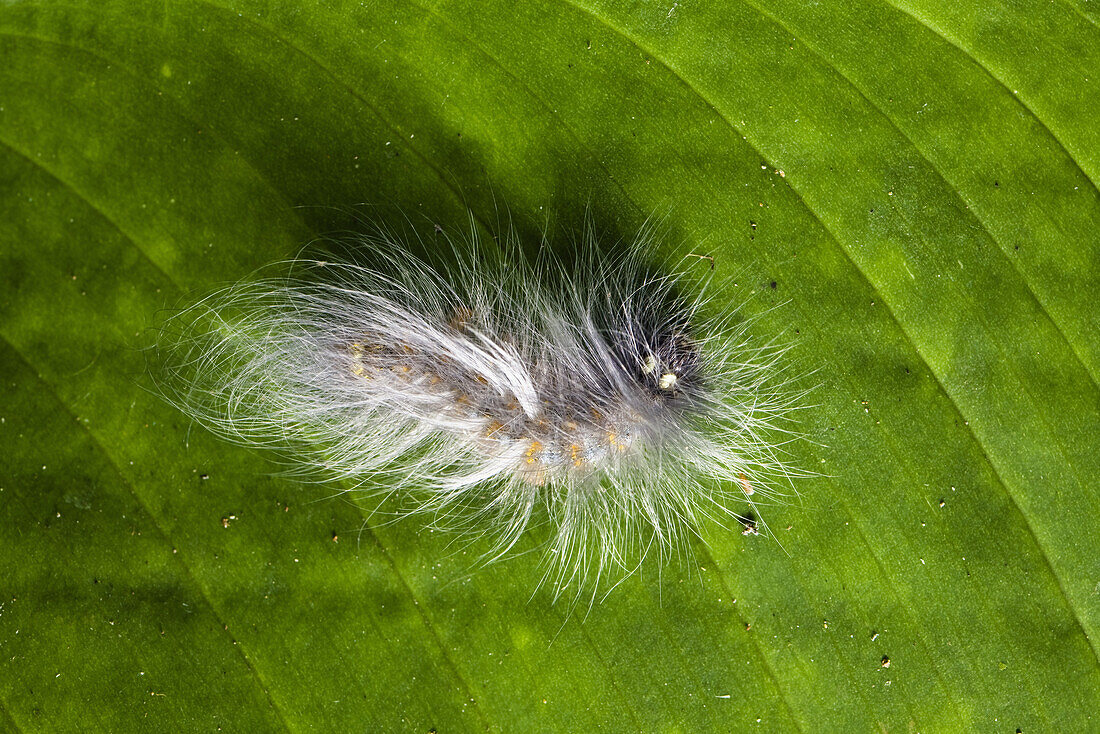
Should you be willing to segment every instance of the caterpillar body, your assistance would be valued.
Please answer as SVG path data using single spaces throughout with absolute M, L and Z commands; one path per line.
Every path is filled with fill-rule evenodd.
M 792 437 L 784 423 L 797 398 L 782 375 L 782 347 L 751 344 L 735 311 L 716 307 L 705 286 L 692 296 L 685 275 L 700 259 L 687 258 L 675 267 L 651 269 L 645 261 L 655 245 L 651 229 L 628 246 L 605 250 L 588 230 L 571 258 L 554 255 L 546 248 L 529 258 L 512 233 L 495 246 L 439 234 L 446 256 L 420 258 L 409 253 L 409 243 L 383 230 L 362 238 L 356 263 L 300 259 L 290 277 L 234 285 L 171 319 L 161 343 L 169 349 L 165 395 L 199 422 L 236 441 L 281 448 L 309 473 L 350 482 L 352 487 L 402 493 L 410 510 L 428 513 L 435 523 L 492 535 L 492 559 L 509 551 L 532 524 L 549 524 L 545 576 L 557 593 L 595 587 L 603 580 L 631 573 L 651 549 L 667 558 L 710 518 L 727 527 L 760 497 L 767 497 L 795 473 L 782 462 L 782 445 Z

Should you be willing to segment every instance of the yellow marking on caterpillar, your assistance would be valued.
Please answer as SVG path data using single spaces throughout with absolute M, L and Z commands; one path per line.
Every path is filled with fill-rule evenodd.
M 570 448 L 573 465 L 579 468 L 585 464 L 585 460 L 578 455 L 582 447 L 576 444 L 571 444 Z
M 538 461 L 538 456 L 541 452 L 543 448 L 543 444 L 536 440 L 532 440 L 529 448 L 525 454 L 526 458 L 525 462 L 529 465 L 533 464 Z
M 617 434 L 609 430 L 606 435 L 607 435 L 609 445 L 614 448 L 621 452 L 626 450 L 627 446 L 623 443 L 618 442 Z
M 505 427 L 501 422 L 496 420 L 492 420 L 489 424 L 485 434 L 486 437 L 493 438 L 495 434 L 499 431 Z
M 366 374 L 366 370 L 361 358 L 364 352 L 362 345 L 358 342 L 354 342 L 349 346 L 349 350 L 352 356 L 353 361 L 352 372 L 356 377 L 364 377 Z

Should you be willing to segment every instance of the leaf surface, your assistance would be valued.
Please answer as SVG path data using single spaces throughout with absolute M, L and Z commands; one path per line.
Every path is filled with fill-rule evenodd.
M 1100 706 L 1100 324 L 1100 18 L 1087 2 L 638 2 L 168 2 L 74 2 L 0 5 L 0 616 L 0 728 L 15 731 L 137 730 L 334 731 L 1088 731 Z M 715 257 L 718 294 L 753 317 L 755 337 L 789 341 L 793 360 L 819 384 L 799 422 L 810 440 L 795 445 L 795 463 L 822 476 L 797 482 L 800 499 L 762 509 L 774 538 L 710 529 L 683 563 L 646 566 L 585 615 L 533 591 L 541 575 L 534 539 L 515 558 L 476 570 L 477 549 L 409 522 L 389 523 L 328 487 L 281 478 L 269 457 L 216 440 L 150 393 L 145 351 L 158 315 L 296 252 L 314 237 L 404 215 L 417 230 L 465 228 L 467 213 L 487 232 L 511 216 L 523 232 L 576 224 L 589 211 L 604 230 L 629 236 L 654 215 L 665 220 L 669 253 L 682 243 Z

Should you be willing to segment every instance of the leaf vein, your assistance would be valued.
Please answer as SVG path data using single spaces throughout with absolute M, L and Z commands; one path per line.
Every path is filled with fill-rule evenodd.
M 1063 141 L 1057 136 L 1046 122 L 1016 93 L 988 67 L 979 60 L 977 56 L 951 37 L 914 13 L 896 4 L 890 0 L 884 0 L 885 3 L 913 19 L 932 33 L 954 47 L 1000 85 L 1013 98 L 1017 100 L 1021 106 L 1050 136 L 1062 149 L 1073 164 L 1090 183 L 1095 191 L 1100 195 L 1100 189 L 1096 182 L 1073 155 Z
M 1007 249 L 993 233 L 985 221 L 976 211 L 955 184 L 934 161 L 897 122 L 895 118 L 876 102 L 854 81 L 804 38 L 797 34 L 781 20 L 749 0 L 743 1 L 799 41 L 826 66 L 831 69 L 868 104 L 885 119 L 896 132 L 902 136 L 947 186 L 956 200 L 965 206 L 967 212 L 978 224 L 989 239 L 996 244 L 1007 262 L 1011 265 L 1026 286 L 1029 294 L 1047 319 L 1052 323 L 1077 360 L 1089 376 L 1094 386 L 1100 388 L 1100 378 L 1093 370 L 1065 331 L 1061 323 L 1052 316 L 1043 300 L 1039 296 L 1029 279 L 1014 259 L 1006 255 Z M 1065 152 L 1065 147 L 1051 135 Z M 1043 127 L 1050 134 L 1049 128 Z M 992 75 L 983 69 L 988 76 Z

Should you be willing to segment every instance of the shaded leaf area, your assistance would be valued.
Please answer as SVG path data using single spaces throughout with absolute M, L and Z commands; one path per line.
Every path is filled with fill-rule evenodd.
M 758 2 L 702 7 L 645 3 L 348 3 L 322 9 L 266 3 L 14 3 L 0 9 L 0 413 L 0 720 L 13 730 L 150 729 L 459 731 L 732 730 L 1089 730 L 1100 693 L 1099 491 L 1100 255 L 1095 126 L 1100 35 L 1086 5 L 1036 3 L 1000 10 L 967 4 Z M 651 215 L 667 213 L 669 251 L 683 242 L 717 257 L 715 292 L 753 317 L 758 339 L 785 334 L 797 363 L 819 383 L 795 462 L 823 476 L 797 484 L 802 499 L 763 509 L 774 539 L 709 529 L 692 558 L 630 578 L 586 616 L 539 593 L 538 530 L 515 558 L 478 571 L 473 561 L 484 548 L 371 514 L 333 488 L 283 480 L 267 458 L 217 441 L 147 393 L 145 353 L 158 312 L 297 252 L 314 235 L 405 217 L 429 239 L 435 224 L 461 231 L 468 208 L 487 232 L 512 215 L 522 231 L 574 227 L 590 211 L 607 236 L 628 236 Z

